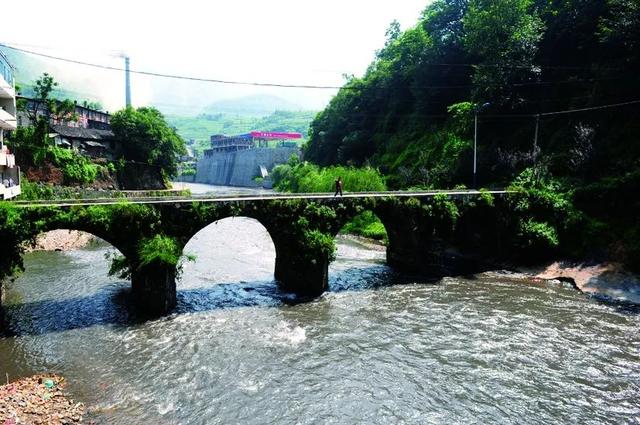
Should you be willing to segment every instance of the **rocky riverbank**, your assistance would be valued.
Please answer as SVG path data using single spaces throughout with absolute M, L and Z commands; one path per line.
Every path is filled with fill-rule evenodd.
M 616 300 L 640 304 L 640 277 L 624 269 L 620 263 L 608 263 L 588 264 L 563 261 L 558 261 L 542 267 L 523 271 L 535 279 L 552 280 L 558 280 L 570 282 L 575 288 L 585 293 L 604 296 Z
M 34 246 L 29 245 L 26 247 L 26 251 L 65 251 L 83 248 L 97 241 L 98 239 L 92 235 L 84 232 L 69 230 L 55 230 L 39 235 Z
M 0 425 L 32 424 L 64 424 L 81 423 L 85 410 L 83 403 L 77 403 L 67 397 L 64 392 L 65 378 L 55 375 L 44 374 L 23 378 L 8 384 L 0 386 Z

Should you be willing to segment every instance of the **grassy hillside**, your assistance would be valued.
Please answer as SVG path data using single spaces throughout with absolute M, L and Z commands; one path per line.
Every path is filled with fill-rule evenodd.
M 298 111 L 302 109 L 299 105 L 295 104 L 277 96 L 269 95 L 253 95 L 238 98 L 221 100 L 213 103 L 204 109 L 204 114 L 215 114 L 222 113 L 227 114 L 260 117 L 268 115 L 277 111 Z

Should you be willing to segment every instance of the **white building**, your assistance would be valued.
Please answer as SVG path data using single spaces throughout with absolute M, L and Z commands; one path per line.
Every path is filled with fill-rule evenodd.
M 0 51 L 0 199 L 8 199 L 20 194 L 20 172 L 15 163 L 15 157 L 4 144 L 4 140 L 5 132 L 17 129 L 15 91 L 13 76 L 13 70 L 5 56 Z

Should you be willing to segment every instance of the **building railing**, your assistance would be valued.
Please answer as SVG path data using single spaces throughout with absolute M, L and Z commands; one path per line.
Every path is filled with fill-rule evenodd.
M 2 76 L 6 82 L 13 86 L 13 70 L 5 56 L 0 52 L 0 76 Z

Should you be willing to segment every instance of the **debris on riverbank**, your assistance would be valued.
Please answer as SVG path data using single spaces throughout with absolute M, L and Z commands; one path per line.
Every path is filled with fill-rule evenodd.
M 621 264 L 613 263 L 585 264 L 560 261 L 545 266 L 542 270 L 529 271 L 534 278 L 546 280 L 562 280 L 571 282 L 578 290 L 585 293 L 602 295 L 613 299 L 640 304 L 640 277 L 625 270 Z
M 76 403 L 65 396 L 64 389 L 64 378 L 56 375 L 44 374 L 23 378 L 8 384 L 0 386 L 0 425 L 35 424 L 62 424 L 81 423 L 85 408 L 82 403 Z
M 72 230 L 64 230 L 54 230 L 40 235 L 36 238 L 36 242 L 34 246 L 29 245 L 26 249 L 27 252 L 36 251 L 66 251 L 83 248 L 98 240 L 96 237 L 88 233 Z

